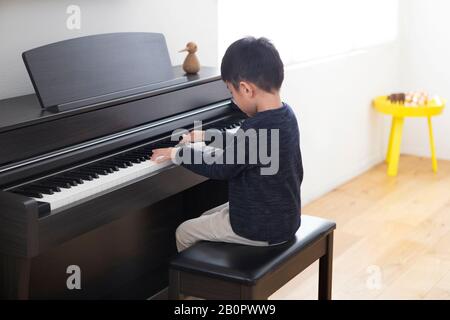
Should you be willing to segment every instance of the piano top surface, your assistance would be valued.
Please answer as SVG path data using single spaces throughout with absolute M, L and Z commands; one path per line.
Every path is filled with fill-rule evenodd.
M 41 122 L 49 121 L 99 109 L 108 107 L 109 105 L 92 106 L 82 107 L 77 109 L 60 112 L 52 112 L 42 109 L 35 93 L 27 95 L 0 100 L 0 132 L 6 131 Z M 203 67 L 197 75 L 187 75 L 188 81 L 172 86 L 148 92 L 139 96 L 139 99 L 176 90 L 201 84 L 220 79 L 219 70 L 214 67 Z M 185 74 L 180 66 L 173 66 L 175 78 L 181 77 Z

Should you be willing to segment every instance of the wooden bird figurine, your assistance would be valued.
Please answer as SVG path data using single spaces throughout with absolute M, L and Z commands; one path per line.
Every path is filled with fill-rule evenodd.
M 195 53 L 196 53 L 197 49 L 197 45 L 193 42 L 189 42 L 188 44 L 187 42 L 186 48 L 178 52 L 188 52 L 188 54 L 185 59 L 182 67 L 184 71 L 188 74 L 197 74 L 200 69 L 200 63 Z

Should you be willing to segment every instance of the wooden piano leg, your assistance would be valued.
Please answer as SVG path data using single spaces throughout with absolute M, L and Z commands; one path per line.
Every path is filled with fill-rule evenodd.
M 0 299 L 21 300 L 29 299 L 29 288 L 31 259 L 19 258 L 0 254 Z
M 168 295 L 168 299 L 171 300 L 178 300 L 182 299 L 183 296 L 181 295 L 180 288 L 180 272 L 176 270 L 169 270 L 169 280 Z

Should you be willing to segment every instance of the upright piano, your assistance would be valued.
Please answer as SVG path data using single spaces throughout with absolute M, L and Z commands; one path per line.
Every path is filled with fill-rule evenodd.
M 168 260 L 176 254 L 175 231 L 178 224 L 228 200 L 227 182 L 210 180 L 170 163 L 157 164 L 149 160 L 153 149 L 175 145 L 170 136 L 174 129 L 192 129 L 195 121 L 202 121 L 203 127 L 234 131 L 246 117 L 232 103 L 228 91 L 215 68 L 203 67 L 198 75 L 185 75 L 179 67 L 172 67 L 164 36 L 154 33 L 117 33 L 96 35 L 62 41 L 24 52 L 23 59 L 36 93 L 0 101 L 0 298 L 15 299 L 142 299 L 162 297 L 168 282 Z M 80 287 L 73 288 L 69 284 L 74 266 L 78 271 Z

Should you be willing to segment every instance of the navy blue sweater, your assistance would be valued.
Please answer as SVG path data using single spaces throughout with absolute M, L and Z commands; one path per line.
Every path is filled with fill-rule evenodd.
M 260 112 L 244 121 L 241 127 L 242 132 L 249 132 L 256 129 L 256 143 L 252 143 L 251 134 L 243 138 L 237 134 L 225 144 L 219 154 L 213 154 L 216 159 L 216 164 L 202 158 L 203 152 L 192 148 L 184 147 L 178 151 L 176 161 L 191 171 L 209 178 L 229 181 L 229 203 L 230 221 L 233 231 L 237 234 L 248 239 L 259 241 L 267 241 L 270 245 L 286 241 L 292 238 L 300 225 L 301 202 L 300 189 L 303 177 L 303 171 L 299 137 L 299 129 L 295 115 L 289 105 L 284 103 L 281 108 Z M 183 156 L 190 152 L 191 159 L 202 159 L 198 165 L 188 161 L 182 162 Z M 244 156 L 239 163 L 237 147 L 244 147 L 246 152 Z M 251 152 L 261 153 L 267 157 L 263 158 L 258 156 L 256 160 L 251 156 Z M 259 144 L 267 140 L 267 151 Z M 279 142 L 279 153 L 273 144 Z M 226 161 L 227 157 L 234 160 L 230 163 Z M 267 134 L 263 133 L 260 129 L 266 129 Z M 277 155 L 279 166 L 275 165 Z M 270 129 L 278 129 L 277 133 Z

